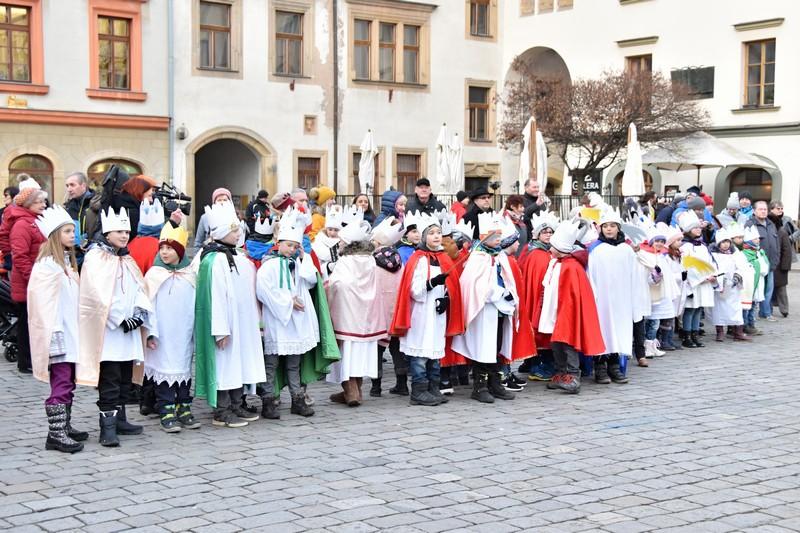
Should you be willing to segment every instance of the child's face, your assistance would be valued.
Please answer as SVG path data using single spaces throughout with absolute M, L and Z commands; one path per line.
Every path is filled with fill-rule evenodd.
M 666 241 L 664 240 L 658 239 L 653 241 L 653 247 L 656 252 L 660 252 L 666 249 Z
M 724 252 L 729 250 L 731 246 L 731 241 L 727 240 L 721 241 L 718 245 L 719 250 Z
M 221 240 L 222 243 L 230 245 L 236 245 L 239 240 L 241 232 L 241 228 L 237 226 L 234 230 L 229 233 L 223 238 Z
M 507 255 L 515 255 L 517 252 L 519 248 L 519 241 L 516 241 L 513 245 L 509 246 L 506 250 Z
M 681 241 L 677 240 L 675 240 L 670 244 L 669 249 L 675 251 L 679 250 L 681 245 Z
M 109 244 L 115 248 L 120 249 L 126 247 L 129 241 L 130 231 L 116 231 L 116 230 L 107 233 L 106 237 Z
M 408 231 L 406 235 L 407 240 L 413 244 L 419 244 L 421 240 L 421 236 L 420 232 L 416 229 L 411 229 L 413 230 Z
M 334 239 L 339 237 L 339 235 L 340 229 L 338 228 L 328 227 L 330 228 L 325 228 L 325 235 L 330 238 Z
M 165 264 L 169 265 L 173 265 L 178 264 L 179 260 L 178 253 L 170 246 L 166 244 L 162 244 L 159 249 L 159 255 L 161 259 Z
M 65 224 L 59 231 L 59 236 L 61 244 L 66 248 L 72 248 L 75 243 L 75 228 L 74 224 Z
M 431 226 L 428 230 L 426 234 L 426 239 L 425 246 L 430 250 L 437 250 L 441 248 L 442 242 L 442 238 L 441 229 L 436 226 Z
M 495 233 L 486 237 L 483 241 L 486 247 L 492 248 L 496 248 L 499 246 L 501 238 L 499 233 Z
M 278 253 L 283 256 L 288 258 L 294 256 L 298 250 L 300 246 L 300 244 L 293 241 L 284 240 L 278 242 Z
M 733 238 L 733 243 L 737 246 L 741 246 L 743 243 L 743 238 L 742 236 L 738 236 Z
M 695 237 L 700 237 L 702 234 L 702 228 L 700 227 L 696 227 L 691 230 L 690 233 L 691 236 L 697 238 Z
M 619 228 L 618 224 L 614 223 L 603 223 L 601 227 L 602 234 L 608 239 L 616 239 L 619 233 L 620 228 Z

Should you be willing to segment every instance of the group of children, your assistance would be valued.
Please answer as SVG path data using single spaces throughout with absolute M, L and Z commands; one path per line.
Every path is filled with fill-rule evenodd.
M 532 215 L 530 241 L 520 250 L 515 224 L 496 212 L 480 213 L 477 230 L 451 213 L 406 213 L 402 221 L 390 216 L 371 228 L 359 208 L 331 206 L 313 245 L 307 235 L 312 222 L 305 208 L 288 204 L 254 225 L 255 232 L 245 239 L 233 204 L 224 200 L 204 209 L 209 238 L 191 262 L 186 253 L 188 234 L 176 216 L 165 221 L 159 204 L 144 201 L 139 224 L 161 225 L 159 236 L 141 235 L 129 244 L 130 222 L 125 210 L 102 212 L 102 232 L 85 255 L 79 279 L 74 250 L 74 222 L 59 205 L 48 209 L 35 222 L 45 239 L 27 289 L 34 375 L 52 386 L 46 405 L 49 427 L 46 448 L 78 452 L 89 435 L 70 426 L 75 383 L 97 387 L 101 445 L 119 446 L 119 435 L 141 434 L 143 427 L 128 421 L 125 407 L 134 382 L 150 384 L 162 430 L 172 433 L 201 426 L 191 411 L 192 361 L 196 394 L 214 408 L 213 426 L 242 427 L 260 417 L 245 397 L 261 396 L 260 418 L 279 419 L 280 391 L 288 385 L 292 413 L 306 417 L 315 414 L 306 385 L 323 378 L 343 388 L 329 400 L 353 407 L 362 404 L 362 379 L 371 378 L 370 396 L 382 395 L 383 353 L 388 346 L 397 380 L 390 393 L 409 396 L 411 405 L 436 406 L 447 402 L 455 383 L 468 384 L 471 369 L 473 399 L 486 403 L 510 399 L 527 383 L 510 370 L 516 360 L 532 380 L 548 381 L 547 388 L 579 393 L 582 375 L 593 372 L 596 383 L 626 383 L 626 357 L 633 355 L 640 366 L 674 348 L 673 331 L 681 331 L 683 348 L 700 347 L 702 315 L 716 327 L 716 340 L 725 341 L 727 327 L 734 340 L 750 340 L 744 329 L 754 303 L 763 298 L 763 278 L 769 268 L 755 229 L 732 225 L 717 231 L 715 244 L 708 248 L 699 237 L 701 223 L 691 210 L 680 215 L 679 228 L 653 223 L 644 215 L 623 221 L 618 210 L 602 205 L 563 222 L 549 212 Z M 151 250 L 134 260 L 129 250 Z

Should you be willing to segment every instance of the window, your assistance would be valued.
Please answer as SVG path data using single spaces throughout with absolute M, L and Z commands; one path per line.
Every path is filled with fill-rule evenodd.
M 714 67 L 690 67 L 671 71 L 671 78 L 673 87 L 681 87 L 687 90 L 689 98 L 696 99 L 705 99 L 714 97 Z
M 302 14 L 277 11 L 276 16 L 276 26 L 275 65 L 276 73 L 288 75 L 302 75 L 303 35 Z
M 9 184 L 18 185 L 19 181 L 17 178 L 20 174 L 27 174 L 34 178 L 39 184 L 43 190 L 47 192 L 49 200 L 53 202 L 53 167 L 51 162 L 43 156 L 31 154 L 26 154 L 16 158 L 9 164 Z
M 380 23 L 379 44 L 379 79 L 382 81 L 395 81 L 395 36 L 396 24 Z
M 130 19 L 101 16 L 98 19 L 98 71 L 99 87 L 105 89 L 130 90 Z
M 476 36 L 486 37 L 490 36 L 489 22 L 490 14 L 490 0 L 470 0 L 470 34 Z
M 354 38 L 354 52 L 355 74 L 355 79 L 370 80 L 370 53 L 371 41 L 370 37 L 371 29 L 371 25 L 370 21 L 356 19 L 354 26 L 355 31 Z
M 625 69 L 627 73 L 635 75 L 652 72 L 652 54 L 645 54 L 647 55 L 632 56 L 626 57 Z
M 419 26 L 404 25 L 404 54 L 403 58 L 404 72 L 404 81 L 407 83 L 418 83 L 419 79 Z
M 0 81 L 31 82 L 31 50 L 30 9 L 25 7 L 11 6 L 0 4 Z
M 469 95 L 469 134 L 470 140 L 477 141 L 489 141 L 489 130 L 488 126 L 489 120 L 489 97 L 490 89 L 485 87 L 476 87 L 470 86 L 468 91 Z
M 321 159 L 318 157 L 299 157 L 297 167 L 298 171 L 297 180 L 297 186 L 308 191 L 312 188 L 318 186 L 320 182 L 320 177 Z
M 753 202 L 760 200 L 768 201 L 772 200 L 773 188 L 772 178 L 770 174 L 762 169 L 752 168 L 739 168 L 732 173 L 730 177 L 730 192 L 746 190 L 750 191 L 753 197 Z
M 775 65 L 775 53 L 776 43 L 775 39 L 745 43 L 745 57 L 746 63 L 744 105 L 748 107 L 770 106 L 774 105 Z
M 200 53 L 199 64 L 200 68 L 223 70 L 231 70 L 231 5 L 200 1 L 200 22 L 199 43 Z
M 131 176 L 138 175 L 143 173 L 141 168 L 137 163 L 122 159 L 107 159 L 95 163 L 88 168 L 87 173 L 87 177 L 90 183 L 90 187 L 96 191 L 101 190 L 103 179 L 106 173 L 112 165 L 116 165 Z
M 405 194 L 412 194 L 417 180 L 421 178 L 421 156 L 417 154 L 402 154 L 398 153 L 396 156 L 397 189 Z

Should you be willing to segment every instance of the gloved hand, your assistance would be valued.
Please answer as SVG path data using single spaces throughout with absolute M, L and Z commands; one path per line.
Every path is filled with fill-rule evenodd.
M 446 295 L 442 298 L 436 299 L 436 310 L 437 314 L 442 314 L 446 312 L 449 308 L 449 303 L 450 301 L 449 296 Z
M 504 296 L 504 300 L 509 302 L 513 302 L 514 301 L 514 297 L 512 293 L 509 292 L 509 293 Z
M 684 271 L 681 273 L 681 277 L 682 281 L 686 281 L 688 276 L 688 271 Z
M 138 328 L 143 325 L 143 320 L 139 317 L 131 317 L 123 320 L 119 327 L 123 329 L 124 333 L 128 333 Z
M 441 273 L 428 280 L 427 285 L 427 290 L 430 291 L 437 286 L 445 285 L 444 284 L 449 274 L 447 273 Z

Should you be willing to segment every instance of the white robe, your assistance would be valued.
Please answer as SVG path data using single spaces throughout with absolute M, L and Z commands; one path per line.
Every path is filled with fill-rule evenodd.
M 155 327 L 147 332 L 149 336 L 156 337 L 157 347 L 154 351 L 146 347 L 145 362 L 145 375 L 157 383 L 166 382 L 170 385 L 185 382 L 191 379 L 191 367 L 194 344 L 193 339 L 194 325 L 195 287 L 187 280 L 173 273 L 160 285 L 153 304 L 155 311 Z M 154 267 L 150 270 L 162 267 Z
M 441 266 L 429 266 L 427 257 L 422 257 L 417 261 L 411 282 L 410 294 L 412 299 L 410 327 L 407 333 L 399 339 L 400 351 L 408 356 L 440 359 L 444 357 L 445 351 L 445 334 L 447 326 L 447 313 L 436 314 L 436 299 L 444 297 L 446 292 L 444 285 L 434 287 L 431 291 L 427 291 L 427 281 L 441 273 Z
M 661 270 L 661 281 L 655 285 L 651 285 L 651 299 L 652 301 L 651 310 L 648 318 L 655 320 L 668 320 L 674 318 L 679 314 L 678 307 L 680 305 L 681 287 L 681 273 L 682 269 L 679 262 L 672 259 L 666 254 L 656 254 L 655 260 L 656 264 Z
M 281 258 L 272 257 L 263 262 L 258 271 L 257 280 L 257 295 L 262 304 L 264 331 L 264 354 L 291 355 L 304 354 L 316 346 L 320 341 L 318 320 L 309 290 L 317 284 L 317 271 L 309 254 L 304 254 L 302 260 L 297 261 L 293 272 L 281 282 Z M 304 310 L 295 310 L 293 306 L 295 296 L 304 303 Z
M 224 253 L 216 253 L 212 267 L 212 278 L 211 299 L 212 303 L 211 324 L 211 335 L 218 340 L 226 336 L 230 336 L 225 349 L 215 348 L 217 391 L 237 389 L 247 384 L 255 384 L 266 380 L 260 335 L 258 305 L 254 294 L 255 282 L 255 268 L 252 262 L 241 253 L 234 256 L 235 269 L 231 271 Z
M 144 319 L 143 328 L 152 329 L 153 323 L 152 307 L 144 287 L 139 284 L 124 265 L 118 262 L 119 266 L 116 273 L 112 298 L 107 319 L 100 362 L 109 361 L 121 362 L 128 361 L 144 361 L 144 354 L 142 332 L 138 329 L 125 333 L 120 325 L 125 319 L 132 318 L 136 313 Z
M 607 353 L 613 353 L 630 355 L 633 343 L 633 324 L 643 318 L 641 296 L 636 291 L 647 292 L 649 301 L 649 290 L 633 250 L 627 243 L 621 243 L 615 246 L 601 241 L 590 251 L 588 265 L 588 275 L 595 297 L 601 331 Z
M 35 263 L 33 268 L 60 274 L 59 305 L 54 309 L 55 315 L 53 319 L 53 337 L 58 332 L 63 338 L 64 355 L 50 357 L 50 364 L 65 362 L 78 363 L 79 336 L 78 315 L 78 304 L 80 295 L 79 286 L 76 280 L 65 274 L 63 269 L 49 256 Z
M 734 274 L 742 275 L 746 273 L 739 272 L 735 258 L 733 254 L 714 253 L 713 256 L 717 263 L 719 275 L 718 280 L 718 286 L 715 293 L 715 304 L 711 311 L 713 326 L 735 326 L 744 325 L 741 302 L 741 286 L 734 287 Z
M 687 289 L 687 298 L 685 304 L 685 308 L 694 309 L 701 307 L 713 307 L 715 302 L 715 295 L 714 285 L 706 279 L 710 276 L 698 273 L 695 269 L 688 269 L 687 278 L 685 285 Z M 706 246 L 702 245 L 694 245 L 689 242 L 685 242 L 680 248 L 683 256 L 695 257 L 712 265 L 714 264 L 711 254 Z
M 754 291 L 755 291 L 755 270 L 748 260 L 744 253 L 737 248 L 733 253 L 733 257 L 736 264 L 738 272 L 743 276 L 743 284 L 740 291 L 741 302 L 742 310 L 748 310 L 752 308 Z

